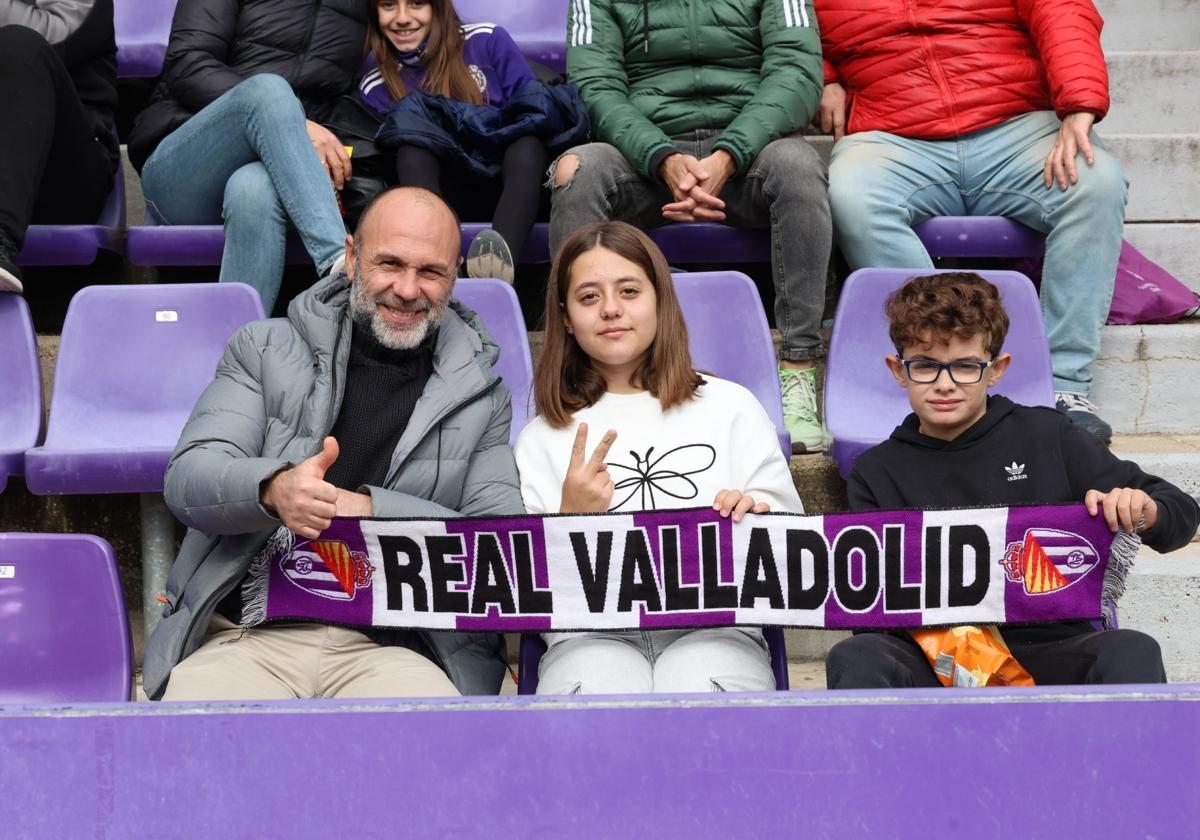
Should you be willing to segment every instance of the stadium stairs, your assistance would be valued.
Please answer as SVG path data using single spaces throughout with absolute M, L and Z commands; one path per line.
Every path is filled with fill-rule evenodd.
M 1194 289 L 1200 289 L 1200 149 L 1200 101 L 1194 94 L 1194 81 L 1200 74 L 1200 19 L 1194 0 L 1097 0 L 1106 21 L 1103 39 L 1111 76 L 1112 110 L 1098 128 L 1106 144 L 1119 156 L 1131 183 L 1125 238 Z M 1092 394 L 1116 432 L 1113 450 L 1200 497 L 1200 320 L 1173 325 L 1106 327 Z M 1144 549 L 1121 607 L 1121 626 L 1148 631 L 1161 642 L 1172 682 L 1200 682 L 1200 576 L 1200 541 L 1167 558 Z M 141 654 L 139 514 L 137 496 L 32 496 L 16 478 L 0 499 L 0 530 L 94 533 L 112 542 L 120 562 L 138 662 Z M 810 512 L 838 511 L 845 508 L 845 487 L 832 462 L 818 455 L 793 457 L 792 474 Z M 793 688 L 817 688 L 825 684 L 820 659 L 844 633 L 790 630 L 788 640 Z M 141 224 L 144 208 L 139 181 L 126 160 L 127 224 Z M 50 394 L 58 336 L 41 335 L 39 341 L 46 396 Z M 122 277 L 128 282 L 155 282 L 155 271 L 124 264 Z M 826 159 L 832 143 L 826 138 L 811 138 Z M 535 362 L 540 353 L 541 334 L 532 333 L 531 341 Z

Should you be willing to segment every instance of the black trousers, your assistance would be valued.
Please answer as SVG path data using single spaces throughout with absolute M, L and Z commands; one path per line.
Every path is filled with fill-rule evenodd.
M 397 185 L 422 187 L 444 197 L 464 221 L 472 221 L 475 216 L 491 216 L 494 228 L 508 243 L 515 262 L 519 263 L 521 252 L 537 215 L 542 196 L 542 184 L 548 164 L 548 152 L 536 137 L 526 136 L 515 141 L 505 150 L 499 182 L 485 182 L 464 178 L 457 172 L 445 179 L 438 159 L 431 153 L 415 146 L 402 146 L 396 150 Z
M 11 250 L 13 258 L 24 242 L 26 227 L 32 223 L 91 224 L 96 220 L 111 189 L 113 177 L 109 155 L 103 144 L 97 141 L 67 70 L 52 46 L 34 31 L 22 26 L 0 26 L 0 98 L 4 124 L 0 134 L 0 250 Z
M 1087 622 L 1072 622 L 1002 629 L 1002 636 L 1016 659 L 1030 674 L 1038 685 L 1125 684 L 1166 683 L 1166 676 L 1158 643 L 1147 634 L 1127 629 L 1097 631 Z M 836 644 L 826 659 L 827 685 L 829 689 L 932 687 L 941 686 L 923 651 L 907 634 L 861 633 Z

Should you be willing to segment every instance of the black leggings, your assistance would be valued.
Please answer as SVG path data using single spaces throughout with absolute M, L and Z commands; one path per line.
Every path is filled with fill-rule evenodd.
M 18 251 L 24 240 L 26 227 L 31 223 L 93 224 L 111 188 L 113 164 L 107 150 L 95 137 L 72 81 L 54 48 L 33 30 L 16 25 L 0 27 L 0 88 L 5 98 L 3 128 L 0 132 L 0 249 Z
M 461 177 L 452 183 L 443 181 L 441 165 L 435 155 L 419 147 L 405 145 L 398 148 L 395 153 L 397 185 L 422 187 L 446 198 L 464 220 L 471 221 L 470 215 L 492 213 L 493 228 L 508 242 L 515 262 L 519 262 L 522 249 L 533 225 L 541 199 L 544 174 L 548 164 L 548 152 L 536 137 L 526 136 L 515 141 L 505 150 L 499 184 Z

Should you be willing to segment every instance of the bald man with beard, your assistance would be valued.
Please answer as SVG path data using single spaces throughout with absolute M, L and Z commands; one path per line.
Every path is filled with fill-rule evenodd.
M 144 671 L 145 692 L 153 699 L 183 700 L 425 696 L 497 693 L 505 670 L 502 641 L 497 634 L 461 634 L 301 623 L 242 626 L 243 587 L 252 559 L 281 524 L 303 539 L 319 536 L 334 516 L 425 517 L 489 516 L 524 512 L 510 446 L 510 394 L 492 370 L 499 350 L 476 315 L 451 297 L 460 259 L 460 228 L 454 213 L 440 198 L 421 189 L 402 188 L 383 193 L 367 208 L 354 235 L 347 237 L 345 271 L 332 274 L 292 302 L 287 317 L 248 324 L 232 338 L 213 380 L 194 408 L 167 470 L 165 494 L 168 504 L 189 529 L 168 581 L 164 615 L 148 643 Z

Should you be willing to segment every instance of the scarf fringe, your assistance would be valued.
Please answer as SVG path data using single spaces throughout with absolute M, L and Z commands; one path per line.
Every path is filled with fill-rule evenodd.
M 246 577 L 242 585 L 242 625 L 247 626 L 256 626 L 266 621 L 267 601 L 269 578 L 269 565 L 272 558 L 278 554 L 287 555 L 293 550 L 295 535 L 288 527 L 280 526 L 271 536 L 263 547 L 252 560 Z
M 1113 540 L 1110 550 L 1109 562 L 1105 571 L 1102 592 L 1102 621 L 1106 630 L 1116 627 L 1116 603 L 1126 592 L 1128 577 L 1131 572 L 1142 542 L 1140 535 L 1119 531 Z

